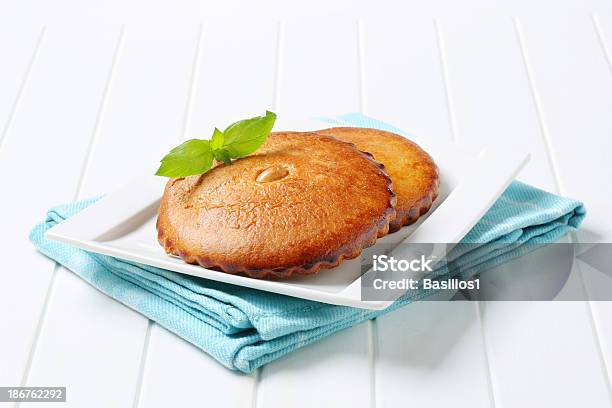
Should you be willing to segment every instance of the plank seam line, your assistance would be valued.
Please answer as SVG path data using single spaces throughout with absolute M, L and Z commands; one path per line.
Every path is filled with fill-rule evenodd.
M 365 114 L 366 110 L 367 110 L 365 96 L 365 69 L 364 58 L 365 54 L 364 35 L 364 27 L 362 19 L 357 19 L 356 23 L 357 33 L 357 50 L 358 66 L 358 83 L 359 101 L 360 111 Z
M 375 375 L 377 342 L 378 340 L 376 319 L 371 319 L 367 321 L 367 333 L 368 363 L 369 395 L 369 407 L 376 408 L 376 380 Z M 359 109 L 362 114 L 367 114 L 365 76 L 366 76 L 364 59 L 365 57 L 365 43 L 364 38 L 365 34 L 364 25 L 362 19 L 356 19 L 357 41 L 357 55 L 358 83 Z
M 31 343 L 30 350 L 22 376 L 20 386 L 26 386 L 36 349 L 44 321 L 45 321 L 44 316 L 47 312 L 47 307 L 50 302 L 51 293 L 56 279 L 57 271 L 60 265 L 54 262 L 51 278 L 46 292 L 41 311 L 35 330 L 33 339 Z M 19 407 L 21 402 L 17 402 L 14 407 Z
M 195 49 L 195 53 L 192 64 L 187 97 L 185 108 L 185 112 L 183 116 L 179 140 L 185 139 L 189 126 L 193 109 L 195 89 L 198 82 L 198 77 L 203 43 L 204 29 L 204 23 L 200 22 L 198 30 Z M 153 328 L 156 324 L 153 320 L 148 319 L 147 326 L 143 342 L 140 362 L 134 396 L 133 407 L 136 408 L 141 404 L 144 386 L 144 377 L 148 359 L 148 355 L 151 335 Z
M 135 388 L 133 404 L 132 404 L 134 408 L 138 408 L 142 399 L 143 387 L 144 378 L 146 366 L 148 360 L 147 357 L 149 348 L 150 340 L 152 329 L 154 324 L 152 320 L 147 319 L 147 325 L 142 347 L 138 371 L 138 376 Z
M 188 93 L 183 120 L 180 139 L 184 140 L 187 136 L 188 130 L 189 130 L 195 102 L 194 101 L 195 90 L 199 82 L 199 75 L 202 51 L 204 41 L 203 40 L 205 32 L 205 23 L 200 22 L 198 30 L 198 34 L 195 53 L 192 68 Z
M 438 54 L 440 61 L 441 74 L 445 92 L 447 111 L 451 134 L 451 139 L 455 142 L 457 141 L 456 120 L 453 104 L 452 92 L 450 85 L 450 78 L 448 73 L 447 64 L 445 53 L 445 48 L 442 36 L 439 18 L 434 18 L 434 26 L 436 37 L 436 42 L 438 50 Z
M 483 343 L 484 351 L 485 367 L 487 374 L 487 383 L 490 391 L 489 394 L 490 399 L 491 407 L 500 406 L 496 399 L 496 394 L 494 388 L 496 383 L 493 379 L 494 371 L 491 366 L 491 360 L 489 350 L 490 346 L 484 325 L 484 321 L 482 315 L 481 301 L 475 301 L 475 310 L 479 326 L 480 326 L 481 336 Z
M 54 263 L 51 280 L 47 288 L 43 305 L 31 345 L 30 350 L 22 378 L 22 386 L 26 385 L 32 366 L 35 355 L 47 314 L 48 308 L 55 284 L 56 278 L 59 272 L 60 264 Z M 101 102 L 98 108 L 97 116 L 85 161 L 82 168 L 81 173 L 73 199 L 77 198 L 80 191 L 84 173 L 86 172 L 88 162 L 90 158 L 90 152 L 92 143 L 96 136 L 98 126 L 100 122 L 100 117 L 104 108 L 110 86 L 116 67 L 120 48 L 123 36 L 123 27 L 122 27 L 115 47 L 110 69 L 106 79 Z M 19 402 L 14 406 L 19 407 Z
M 33 68 L 37 59 L 46 33 L 46 26 L 43 26 L 40 31 L 34 49 L 27 66 L 17 93 L 10 110 L 5 124 L 0 134 L 0 151 L 2 150 L 15 117 L 18 109 L 21 104 L 22 99 L 30 79 Z
M 275 74 L 273 104 L 275 110 L 278 110 L 280 103 L 280 83 L 282 72 L 282 54 L 284 43 L 285 22 L 281 20 L 277 24 L 277 36 L 276 59 Z
M 514 28 L 519 45 L 522 57 L 537 115 L 540 128 L 540 132 L 544 141 L 549 161 L 555 182 L 558 194 L 564 194 L 565 190 L 560 181 L 560 174 L 557 163 L 553 154 L 552 143 L 545 120 L 538 93 L 535 84 L 535 79 L 532 72 L 520 24 L 517 17 L 513 17 Z M 612 402 L 612 391 L 609 372 L 605 359 L 599 332 L 590 300 L 585 301 L 589 319 L 589 323 L 591 328 L 603 375 L 606 381 L 606 386 L 608 393 L 608 397 Z M 582 290 L 588 300 L 588 293 L 581 267 L 577 265 Z M 575 233 L 570 233 L 570 240 L 573 242 L 579 242 Z M 599 35 L 598 28 L 594 19 L 593 21 L 594 27 L 597 35 Z M 606 49 L 600 39 L 600 44 L 603 48 L 604 55 L 607 57 Z
M 458 138 L 456 125 L 456 121 L 453 104 L 452 92 L 450 86 L 450 77 L 448 72 L 445 51 L 445 47 L 439 18 L 434 18 L 434 25 L 439 56 L 443 83 L 445 91 L 447 106 L 447 111 L 452 140 L 456 143 Z M 496 407 L 496 398 L 494 390 L 493 373 L 491 366 L 489 347 L 482 318 L 481 319 L 480 301 L 476 301 L 475 310 L 479 324 L 481 337 L 483 344 L 483 354 L 485 365 L 487 387 L 489 391 L 489 399 L 492 407 Z
M 260 366 L 253 373 L 253 381 L 251 401 L 251 407 L 256 408 L 259 406 L 259 386 L 262 378 L 264 366 Z
M 284 45 L 285 27 L 285 20 L 280 20 L 277 24 L 276 49 L 275 58 L 276 56 L 275 67 L 274 89 L 273 100 L 273 108 L 277 113 L 280 105 L 280 89 L 282 70 L 282 62 Z M 264 366 L 257 368 L 254 372 L 253 385 L 252 390 L 251 407 L 256 408 L 259 406 L 259 398 L 261 381 L 263 377 L 263 372 Z
M 370 391 L 369 393 L 370 399 L 369 403 L 370 407 L 375 408 L 377 404 L 376 383 L 376 360 L 378 352 L 378 327 L 376 318 L 368 320 L 367 330 L 368 338 L 368 369 L 370 381 Z

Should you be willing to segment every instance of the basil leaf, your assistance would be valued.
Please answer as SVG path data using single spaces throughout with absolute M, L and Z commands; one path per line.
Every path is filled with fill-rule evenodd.
M 174 148 L 161 160 L 161 164 L 155 175 L 175 178 L 201 174 L 209 170 L 212 165 L 213 155 L 208 140 L 195 139 L 191 139 Z
M 272 112 L 266 111 L 265 116 L 260 116 L 236 122 L 227 127 L 223 132 L 224 139 L 223 146 L 232 158 L 238 158 L 243 157 L 255 151 L 264 143 L 271 131 L 277 116 Z
M 210 141 L 210 147 L 213 152 L 221 148 L 222 148 L 224 141 L 224 134 L 219 129 L 215 128 L 212 137 Z

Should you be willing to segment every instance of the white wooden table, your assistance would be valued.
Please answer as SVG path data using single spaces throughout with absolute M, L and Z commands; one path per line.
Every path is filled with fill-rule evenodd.
M 25 237 L 51 205 L 106 192 L 141 174 L 153 172 L 160 156 L 183 137 L 208 137 L 213 127 L 271 108 L 279 114 L 304 116 L 360 111 L 405 128 L 422 139 L 435 138 L 480 145 L 509 140 L 532 151 L 532 160 L 520 178 L 545 189 L 584 200 L 590 213 L 584 227 L 598 242 L 612 240 L 612 3 L 608 1 L 575 1 L 453 2 L 339 2 L 331 5 L 319 0 L 290 5 L 276 0 L 258 4 L 177 2 L 127 5 L 116 0 L 95 7 L 65 0 L 62 5 L 18 3 L 0 5 L 0 170 L 2 229 L 0 288 L 0 385 L 67 385 L 69 407 L 161 407 L 172 406 L 277 407 L 326 406 L 380 407 L 397 406 L 434 407 L 612 407 L 612 302 L 462 302 L 417 304 L 323 340 L 268 365 L 248 377 L 228 371 L 204 353 L 135 312 L 110 299 L 36 252 Z M 582 279 L 575 287 L 588 292 L 597 282 L 596 271 L 579 262 Z M 511 273 L 521 263 L 503 266 Z

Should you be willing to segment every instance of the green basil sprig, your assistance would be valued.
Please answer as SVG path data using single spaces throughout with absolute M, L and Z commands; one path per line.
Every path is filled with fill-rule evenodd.
M 237 159 L 253 153 L 264 143 L 271 131 L 276 119 L 276 114 L 267 110 L 265 115 L 239 121 L 230 125 L 223 131 L 215 128 L 211 140 L 193 139 L 189 140 L 174 148 L 162 158 L 161 164 L 155 175 L 175 178 L 206 173 L 212 167 L 213 159 L 229 164 L 233 159 Z

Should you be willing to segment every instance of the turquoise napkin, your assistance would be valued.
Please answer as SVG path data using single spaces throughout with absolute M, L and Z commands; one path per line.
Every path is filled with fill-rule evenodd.
M 288 353 L 338 331 L 406 305 L 431 294 L 425 291 L 406 294 L 384 311 L 372 311 L 325 304 L 207 280 L 88 252 L 71 246 L 46 239 L 45 232 L 58 223 L 76 214 L 100 198 L 95 198 L 59 206 L 49 210 L 46 219 L 32 230 L 29 238 L 41 252 L 72 271 L 104 293 L 134 309 L 205 351 L 228 368 L 248 373 L 261 366 Z M 459 247 L 455 263 L 439 267 L 435 272 L 437 276 L 469 276 L 520 256 L 534 246 L 527 244 L 553 242 L 579 226 L 586 214 L 582 203 L 571 199 L 559 197 L 519 182 L 513 182 L 493 206 L 461 242 L 471 245 Z M 375 127 L 397 132 L 401 131 L 379 121 L 356 114 L 323 119 L 331 124 Z

